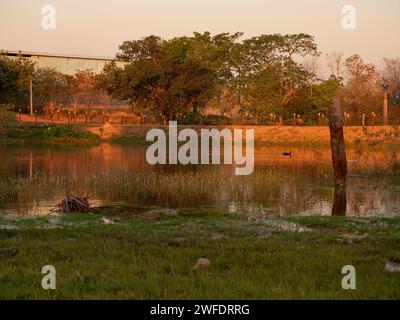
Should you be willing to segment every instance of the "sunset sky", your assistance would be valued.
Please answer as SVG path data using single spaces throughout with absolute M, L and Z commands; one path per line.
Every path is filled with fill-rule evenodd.
M 324 53 L 332 51 L 341 51 L 348 55 L 355 53 L 361 54 L 365 61 L 380 64 L 382 57 L 400 57 L 400 0 L 281 0 L 277 1 L 263 0 L 204 0 L 200 1 L 180 0 L 150 0 L 142 1 L 128 0 L 98 1 L 80 0 L 0 0 L 0 49 L 114 57 L 119 44 L 126 40 L 138 39 L 151 34 L 156 34 L 166 38 L 183 35 L 191 35 L 193 31 L 209 31 L 213 33 L 243 31 L 246 37 L 262 34 L 281 33 L 307 33 L 314 35 L 320 51 Z M 355 5 L 357 12 L 357 30 L 345 30 L 340 26 L 343 15 L 341 11 L 344 5 Z M 41 26 L 42 15 L 41 10 L 42 6 L 47 4 L 55 6 L 57 23 L 56 30 L 44 30 Z

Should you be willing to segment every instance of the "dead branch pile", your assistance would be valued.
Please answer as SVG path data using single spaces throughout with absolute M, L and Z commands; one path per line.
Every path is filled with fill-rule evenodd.
M 68 196 L 65 198 L 50 211 L 51 214 L 64 214 L 73 212 L 77 212 L 86 213 L 90 211 L 91 207 L 87 197 Z

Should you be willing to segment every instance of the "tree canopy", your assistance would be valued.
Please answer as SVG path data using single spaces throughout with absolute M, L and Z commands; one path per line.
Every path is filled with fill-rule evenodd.
M 317 47 L 312 36 L 304 34 L 286 35 L 263 35 L 239 42 L 242 33 L 224 33 L 213 36 L 207 32 L 203 34 L 196 33 L 191 37 L 181 37 L 165 40 L 153 35 L 140 40 L 126 41 L 120 46 L 117 58 L 129 63 L 124 68 L 119 70 L 114 63 L 107 65 L 99 79 L 99 85 L 114 97 L 128 101 L 133 105 L 142 106 L 159 113 L 167 120 L 201 110 L 214 99 L 219 100 L 228 94 L 235 97 L 242 111 L 257 115 L 274 112 L 286 115 L 290 112 L 290 104 L 303 87 L 307 86 L 311 76 L 296 59 L 303 57 L 318 55 Z
M 28 60 L 23 58 L 17 59 L 9 59 L 5 57 L 0 55 L 0 104 L 10 104 L 22 107 L 27 105 L 26 100 L 27 93 L 28 91 L 30 78 L 34 71 L 34 64 Z

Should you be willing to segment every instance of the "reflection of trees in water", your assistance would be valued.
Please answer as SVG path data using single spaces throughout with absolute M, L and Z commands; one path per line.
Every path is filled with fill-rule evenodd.
M 15 174 L 27 175 L 31 163 L 33 170 L 32 174 L 41 173 L 56 175 L 67 173 L 76 177 L 89 174 L 111 174 L 124 171 L 128 172 L 147 171 L 173 172 L 177 166 L 149 166 L 146 162 L 145 154 L 146 150 L 145 146 L 132 145 L 126 146 L 104 144 L 89 148 L 80 147 L 66 148 L 55 147 L 45 148 L 0 146 L 0 154 L 2 161 L 0 168 L 0 175 Z M 291 168 L 295 171 L 301 168 L 308 170 L 325 171 L 331 167 L 329 147 L 273 147 L 258 147 L 255 151 L 255 168 L 275 166 Z M 398 150 L 398 144 L 384 146 L 380 145 L 371 149 L 367 146 L 357 145 L 346 150 L 350 161 L 350 174 L 369 173 L 370 169 L 377 168 L 386 169 L 391 167 L 395 161 L 400 161 Z M 178 171 L 196 171 L 195 166 L 187 167 L 179 166 Z M 290 150 L 293 158 L 282 157 L 282 152 Z M 229 167 L 221 166 L 220 170 L 229 171 Z M 32 154 L 33 162 L 29 160 Z
M 348 191 L 349 209 L 352 215 L 365 215 L 388 214 L 398 214 L 400 209 L 400 189 L 394 187 L 399 181 L 383 179 L 378 182 L 376 181 L 371 181 L 370 184 L 358 185 L 351 186 Z

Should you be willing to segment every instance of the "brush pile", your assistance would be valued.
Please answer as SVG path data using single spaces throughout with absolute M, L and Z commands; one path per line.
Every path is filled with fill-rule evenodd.
M 74 212 L 86 213 L 90 211 L 91 207 L 87 197 L 68 196 L 65 198 L 50 211 L 50 214 L 65 214 L 69 213 Z

